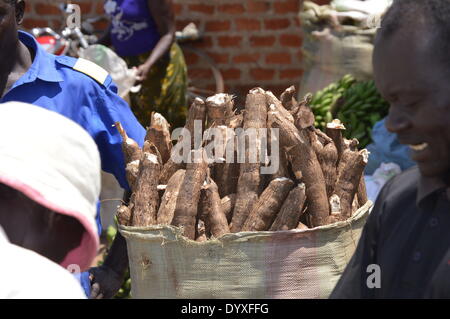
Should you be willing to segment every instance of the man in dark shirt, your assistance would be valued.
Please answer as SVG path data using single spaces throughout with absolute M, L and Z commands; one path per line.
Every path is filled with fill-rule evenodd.
M 418 165 L 390 181 L 381 192 L 364 229 L 356 251 L 330 298 L 450 298 L 450 57 L 450 0 L 396 0 L 385 16 L 377 36 L 373 60 L 376 85 L 384 98 L 390 102 L 390 111 L 386 123 L 388 130 L 397 134 L 399 141 L 410 146 L 412 150 L 412 158 Z

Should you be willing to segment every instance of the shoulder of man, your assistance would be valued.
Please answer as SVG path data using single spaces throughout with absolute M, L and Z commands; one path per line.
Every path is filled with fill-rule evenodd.
M 109 88 L 113 84 L 112 79 L 108 72 L 104 69 L 98 65 L 91 61 L 81 58 L 75 58 L 67 56 L 56 56 L 56 62 L 63 66 L 67 67 L 75 72 L 82 74 L 88 78 L 92 80 L 102 87 Z
M 382 194 L 386 199 L 395 200 L 402 200 L 406 198 L 404 197 L 414 196 L 414 201 L 417 190 L 417 187 L 419 179 L 420 174 L 419 170 L 417 166 L 413 166 L 392 178 L 386 184 L 383 188 Z
M 380 218 L 379 222 L 384 222 L 388 219 L 396 219 L 404 213 L 404 211 L 416 203 L 417 191 L 417 187 L 420 174 L 417 166 L 415 166 L 406 170 L 389 180 L 382 188 L 375 202 L 371 215 L 371 220 L 376 220 Z

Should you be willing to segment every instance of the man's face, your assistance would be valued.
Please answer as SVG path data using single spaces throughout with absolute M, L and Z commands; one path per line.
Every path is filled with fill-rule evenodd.
M 17 41 L 17 33 L 18 29 L 17 26 L 21 21 L 23 15 L 24 3 L 23 1 L 19 1 L 15 6 L 7 0 L 0 0 L 0 54 L 6 54 L 10 53 Z
M 414 30 L 407 30 L 411 27 L 404 28 L 397 31 L 388 39 L 383 39 L 376 45 L 373 62 L 376 85 L 382 95 L 391 105 L 386 123 L 387 130 L 397 134 L 400 143 L 410 145 L 412 152 L 412 159 L 417 162 L 422 175 L 430 177 L 438 177 L 448 179 L 450 171 L 450 79 L 448 67 L 439 60 L 440 56 L 436 53 L 433 40 L 433 34 L 426 28 L 415 25 Z

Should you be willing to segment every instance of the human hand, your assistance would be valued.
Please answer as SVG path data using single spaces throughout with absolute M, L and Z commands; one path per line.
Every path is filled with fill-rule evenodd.
M 115 271 L 109 267 L 102 265 L 102 266 L 89 269 L 91 284 L 91 292 L 90 299 L 111 299 L 117 293 L 121 286 L 123 282 L 124 278 L 124 274 L 119 274 Z
M 151 65 L 144 63 L 137 67 L 137 72 L 136 77 L 138 82 L 141 82 L 147 79 L 148 74 L 151 68 Z

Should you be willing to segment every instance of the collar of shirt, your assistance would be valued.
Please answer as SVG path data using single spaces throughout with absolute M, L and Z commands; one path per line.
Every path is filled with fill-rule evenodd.
M 438 178 L 434 178 L 422 176 L 419 170 L 419 179 L 417 196 L 416 203 L 418 207 L 430 196 L 440 191 L 446 191 L 446 195 L 448 200 L 450 200 L 450 188 L 446 185 L 442 179 Z
M 19 40 L 26 46 L 34 51 L 35 55 L 32 65 L 26 73 L 14 84 L 13 88 L 22 84 L 26 83 L 30 83 L 34 81 L 38 78 L 41 80 L 49 82 L 59 82 L 64 81 L 62 77 L 59 73 L 56 67 L 56 63 L 55 56 L 46 52 L 41 45 L 40 46 L 33 36 L 23 31 L 19 31 Z

